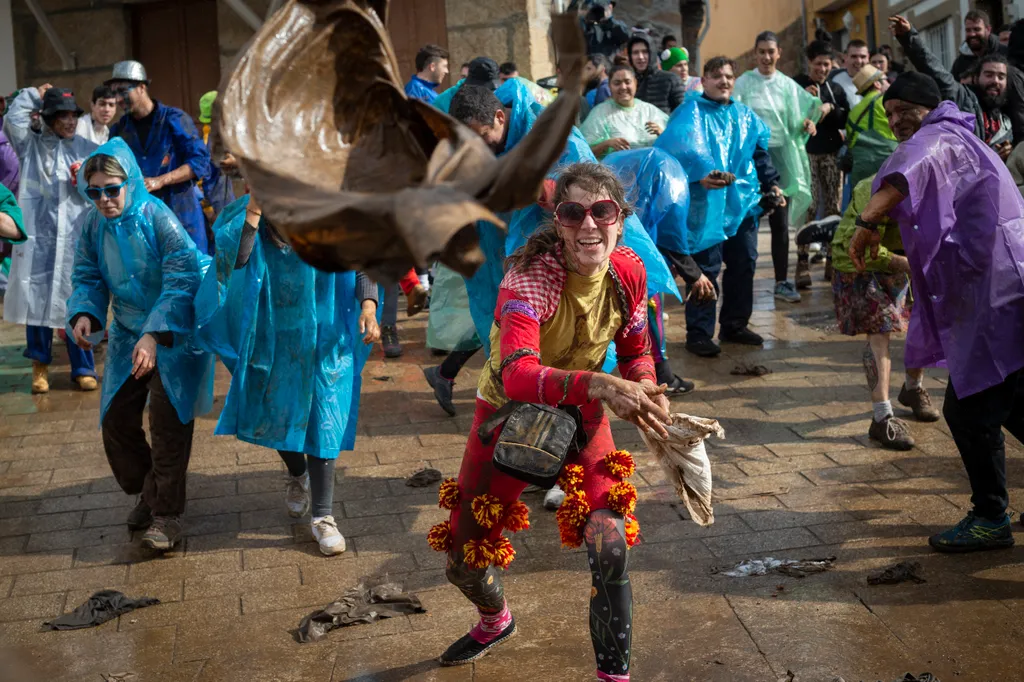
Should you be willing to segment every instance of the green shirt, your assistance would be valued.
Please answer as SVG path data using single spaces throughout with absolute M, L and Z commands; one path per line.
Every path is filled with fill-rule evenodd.
M 26 241 L 27 237 L 25 233 L 22 212 L 13 193 L 6 187 L 0 184 L 0 212 L 10 216 L 21 233 L 21 239 L 12 239 L 6 240 L 14 243 L 20 243 Z
M 871 196 L 871 188 L 875 175 L 858 182 L 853 191 L 851 201 L 837 229 L 832 242 L 832 259 L 834 270 L 844 273 L 856 273 L 857 271 L 852 260 L 847 253 L 856 227 L 855 221 L 866 206 Z M 891 259 L 895 251 L 903 251 L 903 246 L 898 226 L 894 222 L 887 220 L 878 225 L 883 240 L 879 247 L 877 260 L 871 258 L 870 249 L 865 255 L 866 271 L 888 273 Z

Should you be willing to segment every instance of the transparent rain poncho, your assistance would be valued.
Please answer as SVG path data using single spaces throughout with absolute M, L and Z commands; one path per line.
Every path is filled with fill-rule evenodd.
M 212 407 L 213 357 L 200 351 L 194 341 L 194 298 L 211 259 L 200 253 L 172 211 L 164 203 L 148 194 L 133 153 L 119 137 L 98 148 L 92 155 L 112 155 L 127 173 L 125 207 L 118 218 L 105 218 L 94 207 L 89 211 L 79 239 L 72 277 L 73 290 L 67 304 L 67 333 L 72 335 L 71 322 L 81 313 L 93 318 L 93 333 L 97 342 L 103 335 L 94 325 L 106 325 L 108 306 L 112 303 L 113 313 L 102 386 L 100 420 L 101 424 L 113 397 L 131 374 L 133 349 L 143 334 L 170 332 L 173 336 L 173 346 L 158 345 L 156 365 L 162 384 L 181 421 L 186 424 Z M 84 163 L 78 177 L 78 191 L 85 197 Z
M 690 247 L 687 221 L 690 205 L 689 181 L 679 162 L 664 150 L 651 148 L 647 149 L 632 149 L 612 153 L 604 158 L 603 163 L 614 169 L 626 189 L 628 200 L 632 203 L 637 216 L 658 248 L 686 255 L 693 253 Z
M 763 212 L 759 206 L 761 192 L 753 157 L 755 148 L 768 149 L 769 128 L 746 106 L 733 103 L 721 104 L 696 93 L 690 93 L 682 105 L 673 112 L 668 125 L 655 144 L 655 148 L 667 152 L 679 161 L 690 183 L 690 200 L 687 243 L 690 253 L 700 252 L 736 234 L 741 223 L 748 217 L 757 218 Z M 735 182 L 723 189 L 707 190 L 699 182 L 714 170 L 735 174 Z
M 326 273 L 306 264 L 288 246 L 280 247 L 274 241 L 265 222 L 261 224 L 247 264 L 235 269 L 249 198 L 248 194 L 228 206 L 215 222 L 216 266 L 207 273 L 196 299 L 197 339 L 203 347 L 219 356 L 232 374 L 231 384 L 215 432 L 219 435 L 234 435 L 240 440 L 275 449 L 303 453 L 325 459 L 337 458 L 341 450 L 351 450 L 355 442 L 362 370 L 372 346 L 364 344 L 357 325 L 362 303 L 356 298 L 356 272 Z
M 470 309 L 479 337 L 488 353 L 490 330 L 494 322 L 499 286 L 504 274 L 504 259 L 525 243 L 526 239 L 551 217 L 537 203 L 508 214 L 499 215 L 508 223 L 508 234 L 489 223 L 477 222 L 477 230 L 481 248 L 486 256 L 486 261 L 471 278 L 466 279 Z M 670 293 L 678 297 L 678 289 L 667 265 L 636 216 L 631 216 L 625 221 L 623 244 L 633 249 L 644 262 L 647 272 L 648 289 L 651 294 Z M 529 90 L 515 79 L 510 79 L 494 92 L 504 106 L 510 109 L 506 149 L 511 149 L 530 131 L 541 109 L 534 100 Z M 565 151 L 549 172 L 549 178 L 557 177 L 560 168 L 579 161 L 596 161 L 588 145 L 575 128 L 568 140 Z M 434 104 L 446 112 L 452 97 L 442 98 L 456 88 L 451 88 L 436 99 Z
M 46 125 L 37 133 L 30 129 L 32 112 L 41 108 L 41 99 L 36 88 L 27 87 L 11 102 L 4 118 L 4 130 L 19 159 L 21 175 L 18 200 L 23 212 L 26 239 L 14 246 L 7 292 L 4 301 L 4 321 L 14 323 L 58 329 L 64 327 L 67 300 L 72 290 L 71 276 L 75 257 L 75 247 L 87 214 L 93 205 L 72 186 L 72 165 L 81 162 L 98 147 L 95 143 L 77 135 L 69 139 L 61 139 Z
M 467 351 L 482 347 L 469 308 L 469 300 L 466 284 L 463 277 L 440 263 L 436 263 L 433 269 L 433 278 L 430 295 L 431 306 L 426 339 L 428 348 L 447 351 Z
M 811 177 L 809 161 L 805 147 L 810 136 L 804 129 L 804 121 L 808 119 L 817 122 L 820 117 L 821 100 L 813 96 L 797 84 L 794 80 L 778 71 L 772 78 L 766 78 L 756 71 L 747 71 L 736 80 L 734 95 L 735 100 L 749 106 L 768 126 L 771 132 L 768 150 L 775 166 L 781 177 L 780 188 L 789 200 L 790 216 L 800 219 L 806 214 L 811 201 Z
M 660 109 L 641 100 L 635 99 L 631 107 L 623 107 L 610 98 L 593 108 L 580 127 L 580 132 L 588 144 L 592 146 L 610 139 L 623 138 L 629 143 L 631 149 L 649 147 L 653 144 L 657 137 L 646 130 L 647 122 L 657 123 L 663 130 L 668 120 L 668 115 Z

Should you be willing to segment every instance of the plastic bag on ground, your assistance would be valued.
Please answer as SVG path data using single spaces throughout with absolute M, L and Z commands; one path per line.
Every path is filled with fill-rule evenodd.
M 639 429 L 640 434 L 648 448 L 654 453 L 663 470 L 672 482 L 679 497 L 685 504 L 693 520 L 700 526 L 710 526 L 714 521 L 712 502 L 712 479 L 711 466 L 703 441 L 711 435 L 724 438 L 724 430 L 716 420 L 692 416 L 681 413 L 672 413 L 672 424 L 666 428 L 669 434 L 667 441 L 657 434 Z
M 790 559 L 777 559 L 770 557 L 759 559 L 749 559 L 741 562 L 727 570 L 715 569 L 711 572 L 730 577 L 740 577 L 763 576 L 774 572 L 792 577 L 801 578 L 811 574 L 824 572 L 833 568 L 836 556 L 817 559 L 796 560 Z

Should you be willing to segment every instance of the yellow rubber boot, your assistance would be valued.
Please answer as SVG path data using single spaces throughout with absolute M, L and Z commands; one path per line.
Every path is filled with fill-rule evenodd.
M 42 363 L 37 361 L 33 361 L 33 369 L 32 394 L 41 394 L 49 392 L 48 373 L 48 365 Z

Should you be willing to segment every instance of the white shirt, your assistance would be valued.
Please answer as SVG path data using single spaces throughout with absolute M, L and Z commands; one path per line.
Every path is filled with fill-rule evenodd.
M 95 125 L 90 114 L 85 114 L 79 118 L 76 129 L 76 135 L 83 137 L 99 145 L 107 143 L 109 135 L 109 128 L 105 125 Z
M 843 70 L 835 75 L 831 80 L 831 82 L 841 87 L 845 92 L 851 109 L 859 103 L 864 98 L 858 94 L 853 82 L 852 78 L 847 71 Z

